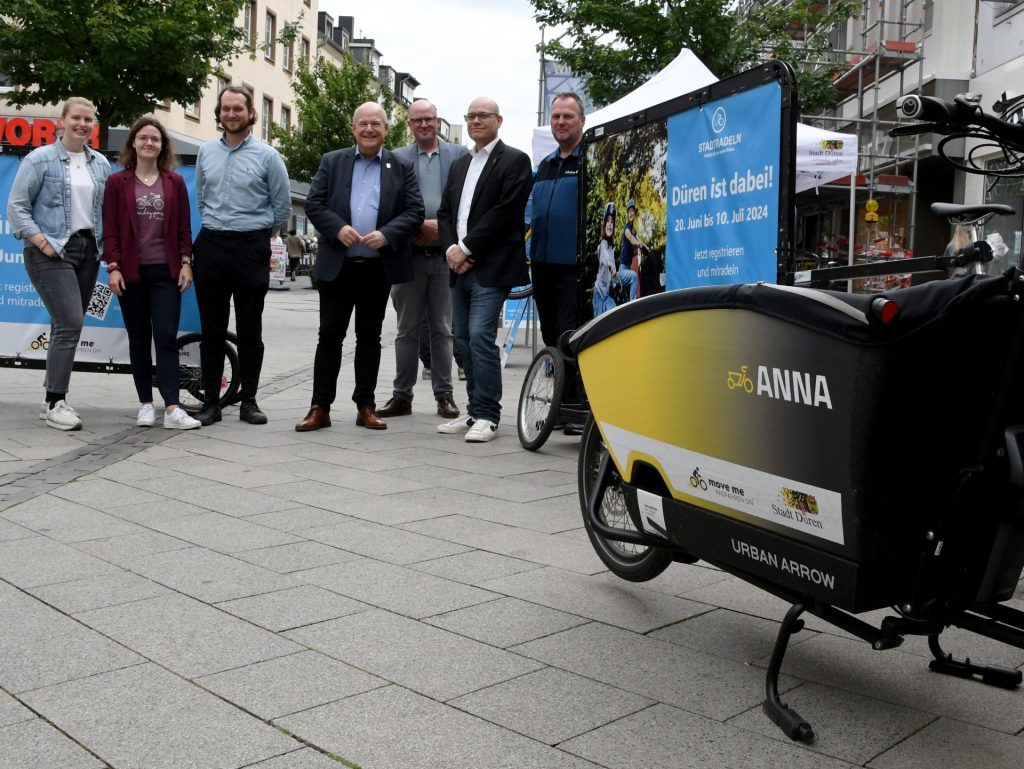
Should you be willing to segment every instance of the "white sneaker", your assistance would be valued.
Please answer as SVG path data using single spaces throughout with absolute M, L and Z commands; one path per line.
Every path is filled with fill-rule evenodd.
M 475 421 L 463 438 L 467 442 L 487 442 L 497 438 L 497 424 L 485 419 L 480 419 Z
M 163 423 L 163 427 L 167 429 L 180 429 L 185 430 L 199 428 L 202 423 L 198 420 L 191 417 L 181 407 L 176 407 L 173 411 L 165 415 Z
M 475 420 L 467 414 L 455 419 L 444 423 L 437 426 L 437 432 L 445 434 L 459 434 L 467 432 L 473 425 Z
M 145 403 L 140 406 L 138 413 L 136 422 L 137 426 L 148 427 L 154 426 L 156 423 L 156 416 L 154 407 L 152 403 Z
M 68 405 L 66 401 L 62 399 L 55 404 L 53 408 L 47 409 L 46 420 L 47 425 L 56 429 L 67 431 L 73 431 L 82 429 L 82 422 L 75 410 Z

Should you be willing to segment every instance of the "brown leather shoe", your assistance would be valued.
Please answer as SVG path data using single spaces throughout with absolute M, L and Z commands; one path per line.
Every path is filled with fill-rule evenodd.
M 378 417 L 390 417 L 411 415 L 412 410 L 410 402 L 396 396 L 388 400 L 384 407 L 375 412 Z
M 437 415 L 446 419 L 454 419 L 460 416 L 460 412 L 456 405 L 452 396 L 448 395 L 437 398 Z
M 373 407 L 365 406 L 358 409 L 356 421 L 356 426 L 364 427 L 375 430 L 382 430 L 387 429 L 387 424 L 379 418 Z
M 313 431 L 332 426 L 329 412 L 325 410 L 316 404 L 312 404 L 308 413 L 300 422 L 295 425 L 295 430 L 298 432 Z

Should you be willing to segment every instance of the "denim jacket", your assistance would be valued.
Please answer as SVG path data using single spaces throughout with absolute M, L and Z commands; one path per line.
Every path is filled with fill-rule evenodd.
M 8 216 L 14 236 L 20 239 L 26 239 L 41 232 L 57 254 L 61 254 L 71 235 L 70 226 L 71 210 L 70 157 L 64 145 L 59 140 L 53 144 L 37 148 L 23 158 L 12 186 L 8 202 Z M 101 208 L 106 181 L 110 173 L 109 161 L 100 154 L 86 145 L 87 167 L 95 185 L 93 220 L 98 251 L 102 254 L 103 240 Z

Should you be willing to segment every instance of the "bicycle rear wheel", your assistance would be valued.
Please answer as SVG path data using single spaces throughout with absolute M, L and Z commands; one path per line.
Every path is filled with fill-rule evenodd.
M 554 347 L 546 347 L 539 352 L 532 362 L 525 378 L 518 403 L 517 416 L 517 429 L 522 448 L 532 451 L 539 449 L 547 440 L 559 415 L 565 384 L 565 363 L 560 353 Z
M 200 354 L 201 333 L 191 332 L 178 337 L 179 365 L 179 398 L 183 409 L 192 414 L 198 412 L 205 403 L 206 398 Z M 225 360 L 218 401 L 218 406 L 225 407 L 232 404 L 239 388 L 238 373 L 238 356 L 233 344 L 225 341 L 224 352 Z

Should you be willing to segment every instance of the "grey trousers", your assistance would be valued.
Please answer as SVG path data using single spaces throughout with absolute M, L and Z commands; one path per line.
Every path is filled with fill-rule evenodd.
M 26 271 L 50 316 L 51 331 L 48 349 L 44 385 L 47 391 L 66 394 L 69 389 L 70 377 L 84 322 L 85 313 L 94 289 L 99 267 L 95 242 L 90 238 L 71 236 L 61 257 L 49 258 L 34 246 L 26 245 L 24 255 Z
M 449 284 L 450 270 L 442 256 L 414 255 L 414 280 L 393 286 L 390 294 L 397 314 L 397 335 L 395 343 L 396 373 L 393 388 L 395 396 L 409 402 L 413 401 L 413 389 L 417 378 L 420 323 L 425 305 L 429 307 L 431 363 L 431 380 L 434 397 L 439 398 L 453 395 L 452 374 L 453 346 L 451 294 Z

